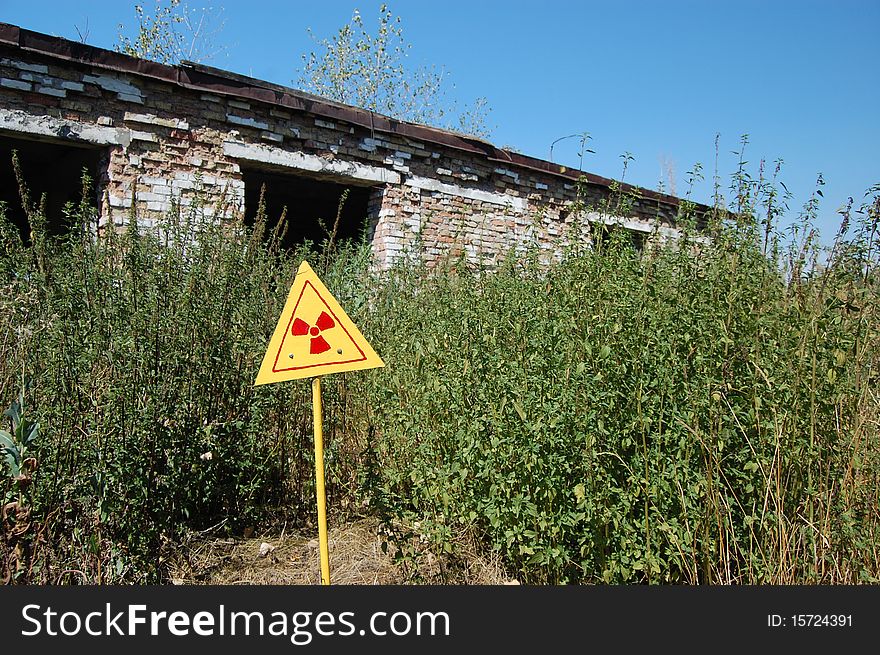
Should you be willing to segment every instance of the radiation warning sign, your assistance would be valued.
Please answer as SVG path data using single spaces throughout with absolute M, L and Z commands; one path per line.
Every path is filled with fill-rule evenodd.
M 382 367 L 384 363 L 307 263 L 303 262 L 300 266 L 275 330 L 263 359 L 255 384 L 259 385 L 348 371 Z

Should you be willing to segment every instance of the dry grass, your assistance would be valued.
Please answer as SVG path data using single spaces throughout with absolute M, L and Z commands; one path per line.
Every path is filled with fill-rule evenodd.
M 252 538 L 205 539 L 178 551 L 178 562 L 172 571 L 172 583 L 186 585 L 316 585 L 320 583 L 319 551 L 316 535 L 283 534 L 276 536 L 264 535 Z M 379 521 L 370 517 L 329 529 L 331 582 L 336 585 L 395 585 L 421 583 L 444 584 L 516 584 L 505 577 L 497 561 L 489 561 L 471 552 L 455 561 L 437 557 L 426 550 L 404 564 L 394 562 L 392 546 L 384 553 Z

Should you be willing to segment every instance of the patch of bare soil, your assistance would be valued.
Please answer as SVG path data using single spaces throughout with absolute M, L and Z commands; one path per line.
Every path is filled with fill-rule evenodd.
M 320 562 L 317 535 L 282 534 L 274 537 L 268 535 L 252 538 L 205 539 L 181 550 L 171 576 L 173 584 L 248 585 L 320 585 Z M 504 576 L 498 564 L 470 554 L 453 562 L 446 558 L 439 558 L 428 552 L 420 552 L 402 562 L 394 562 L 393 547 L 387 547 L 385 552 L 379 523 L 376 519 L 367 518 L 329 528 L 330 577 L 333 585 L 391 585 L 429 583 L 436 584 L 517 584 Z

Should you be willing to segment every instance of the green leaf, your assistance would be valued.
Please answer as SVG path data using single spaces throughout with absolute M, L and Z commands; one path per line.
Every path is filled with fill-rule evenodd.
M 0 430 L 0 445 L 9 448 L 16 448 L 16 444 L 11 435 L 8 431 L 4 430 Z
M 35 422 L 33 423 L 28 423 L 26 430 L 26 435 L 23 440 L 23 444 L 26 446 L 30 445 L 37 437 L 39 432 L 39 422 Z
M 11 477 L 15 477 L 19 475 L 21 462 L 21 453 L 19 449 L 12 439 L 8 432 L 0 431 L 0 442 L 2 442 L 2 447 L 0 450 L 5 458 L 9 467 Z
M 13 401 L 9 408 L 4 411 L 3 414 L 11 419 L 13 424 L 13 431 L 18 427 L 21 417 L 21 406 L 17 400 Z

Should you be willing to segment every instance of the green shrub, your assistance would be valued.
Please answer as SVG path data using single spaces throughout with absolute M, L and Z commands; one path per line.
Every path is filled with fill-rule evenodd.
M 805 273 L 803 253 L 788 253 L 803 277 L 792 278 L 765 254 L 747 213 L 715 227 L 712 243 L 687 242 L 639 257 L 622 238 L 596 251 L 574 251 L 550 267 L 512 260 L 495 273 L 399 270 L 388 279 L 380 295 L 381 351 L 389 367 L 374 379 L 379 433 L 369 478 L 375 507 L 385 516 L 404 555 L 415 538 L 453 556 L 467 537 L 500 554 L 510 573 L 530 583 L 589 582 L 748 583 L 877 581 L 880 569 L 873 544 L 878 531 L 878 375 L 877 198 L 873 198 L 855 239 L 839 246 L 824 270 Z
M 44 427 L 35 456 L 39 464 L 30 499 L 30 515 L 45 522 L 43 553 L 56 559 L 34 579 L 53 582 L 154 582 L 164 577 L 168 558 L 185 534 L 217 526 L 230 535 L 272 517 L 301 524 L 310 519 L 314 505 L 310 394 L 308 383 L 253 388 L 256 372 L 300 260 L 307 256 L 318 266 L 322 256 L 306 247 L 296 252 L 277 252 L 272 239 L 264 240 L 262 223 L 249 230 L 238 224 L 221 226 L 208 219 L 199 203 L 165 217 L 161 231 L 131 229 L 119 235 L 111 229 L 96 238 L 96 213 L 86 204 L 69 208 L 73 230 L 60 240 L 39 232 L 43 217 L 33 208 L 30 219 L 35 235 L 32 247 L 23 247 L 11 225 L 3 229 L 2 265 L 0 398 L 17 394 L 23 376 L 29 380 L 28 405 Z M 317 268 L 355 315 L 365 307 L 366 250 L 353 245 L 341 247 L 333 261 Z M 354 478 L 335 462 L 344 441 L 339 434 L 352 422 L 344 379 L 325 384 L 331 498 Z
M 62 238 L 47 236 L 39 207 L 28 206 L 32 245 L 24 247 L 15 228 L 0 219 L 0 402 L 27 408 L 9 426 L 2 491 L 3 579 L 18 582 L 159 582 L 176 550 L 193 532 L 240 535 L 249 527 L 271 528 L 273 520 L 303 527 L 313 523 L 314 487 L 310 386 L 304 381 L 254 388 L 256 372 L 299 263 L 305 256 L 385 360 L 385 369 L 330 376 L 323 385 L 330 511 L 345 513 L 368 507 L 381 517 L 403 560 L 429 548 L 451 563 L 477 545 L 524 582 L 777 583 L 878 581 L 878 379 L 878 187 L 860 209 L 846 208 L 839 237 L 823 262 L 811 227 L 818 205 L 810 198 L 789 242 L 774 227 L 780 211 L 775 187 L 739 171 L 734 177 L 734 214 L 719 211 L 699 238 L 686 201 L 679 219 L 686 235 L 675 246 L 638 253 L 619 229 L 597 249 L 561 244 L 551 264 L 540 251 L 510 257 L 491 272 L 455 260 L 430 270 L 419 264 L 403 264 L 380 276 L 369 271 L 369 248 L 354 243 L 281 253 L 263 217 L 252 227 L 213 224 L 197 204 L 164 217 L 161 230 L 98 231 L 96 212 L 85 203 L 68 209 L 72 231 Z M 627 195 L 599 209 L 618 214 L 636 199 Z

